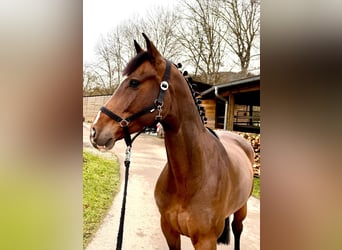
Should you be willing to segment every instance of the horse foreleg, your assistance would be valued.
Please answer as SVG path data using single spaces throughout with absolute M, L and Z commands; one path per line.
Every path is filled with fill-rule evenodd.
M 246 218 L 247 212 L 247 203 L 237 211 L 234 214 L 234 218 L 232 224 L 232 229 L 234 236 L 234 250 L 240 250 L 240 237 L 243 229 L 243 225 L 242 223 L 245 218 Z
M 163 215 L 161 218 L 161 228 L 163 233 L 165 237 L 170 250 L 179 250 L 181 249 L 180 238 L 180 234 L 172 228 L 168 221 L 163 218 Z

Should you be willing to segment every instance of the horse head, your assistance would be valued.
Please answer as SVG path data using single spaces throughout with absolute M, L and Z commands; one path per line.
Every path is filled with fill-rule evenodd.
M 123 72 L 125 78 L 111 97 L 100 110 L 94 120 L 91 126 L 90 139 L 95 148 L 108 150 L 112 148 L 117 140 L 125 138 L 125 134 L 138 132 L 147 126 L 151 126 L 157 121 L 161 122 L 167 117 L 170 110 L 171 102 L 170 92 L 172 92 L 172 86 L 168 84 L 169 79 L 172 71 L 177 70 L 170 62 L 164 59 L 149 38 L 143 33 L 146 43 L 147 50 L 143 50 L 138 43 L 134 40 L 134 44 L 136 52 L 136 56 L 130 60 Z

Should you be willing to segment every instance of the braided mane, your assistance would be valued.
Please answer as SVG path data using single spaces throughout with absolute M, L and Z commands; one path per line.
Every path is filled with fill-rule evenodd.
M 194 90 L 195 84 L 191 84 L 191 77 L 188 76 L 188 72 L 186 71 L 183 72 L 180 70 L 186 81 L 192 94 L 193 99 L 198 111 L 203 124 L 207 124 L 207 119 L 205 115 L 205 108 L 199 104 L 203 103 L 202 102 L 200 98 L 199 99 L 200 94 Z M 175 66 L 179 69 L 183 66 L 181 65 L 183 64 L 179 63 Z

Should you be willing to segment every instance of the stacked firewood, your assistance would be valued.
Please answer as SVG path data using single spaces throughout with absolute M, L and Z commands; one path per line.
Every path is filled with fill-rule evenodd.
M 248 133 L 242 132 L 238 132 L 238 133 L 250 142 L 254 150 L 255 154 L 255 161 L 253 165 L 254 176 L 260 177 L 260 171 L 261 173 L 260 166 L 260 134 Z

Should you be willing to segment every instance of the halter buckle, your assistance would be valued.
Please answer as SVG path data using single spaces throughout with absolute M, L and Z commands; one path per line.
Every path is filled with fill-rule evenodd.
M 158 110 L 162 108 L 163 106 L 163 101 L 159 102 L 158 99 L 155 99 L 154 104 Z

